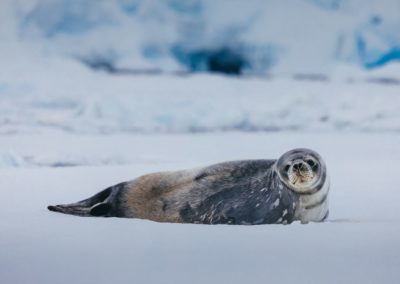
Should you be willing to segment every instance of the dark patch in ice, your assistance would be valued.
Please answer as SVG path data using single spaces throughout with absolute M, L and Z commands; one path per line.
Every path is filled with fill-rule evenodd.
M 243 53 L 228 47 L 224 47 L 215 49 L 209 49 L 187 50 L 179 46 L 174 46 L 171 50 L 173 56 L 190 70 L 194 72 L 206 71 L 222 73 L 234 75 L 238 75 L 242 73 L 244 68 L 249 67 L 250 63 Z
M 116 55 L 111 52 L 106 52 L 108 53 L 94 53 L 83 56 L 76 56 L 77 59 L 87 66 L 94 70 L 100 70 L 105 71 L 110 73 L 114 73 L 116 70 L 115 66 L 117 60 Z
M 121 67 L 117 66 L 116 58 L 109 57 L 97 54 L 92 54 L 87 56 L 75 56 L 76 59 L 91 69 L 97 71 L 103 71 L 109 73 L 113 75 L 158 75 L 164 73 L 162 69 L 156 68 L 150 69 L 140 69 Z
M 85 163 L 81 163 L 67 162 L 60 161 L 60 162 L 51 163 L 46 166 L 53 167 L 73 167 L 85 165 Z

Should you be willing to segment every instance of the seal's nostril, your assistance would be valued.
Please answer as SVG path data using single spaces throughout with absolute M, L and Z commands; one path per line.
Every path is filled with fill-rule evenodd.
M 301 169 L 302 165 L 303 167 L 303 162 L 298 162 L 294 164 L 293 167 L 295 169 Z
M 307 166 L 306 162 L 302 161 L 298 161 L 293 164 L 293 169 L 296 170 L 303 170 L 307 168 Z

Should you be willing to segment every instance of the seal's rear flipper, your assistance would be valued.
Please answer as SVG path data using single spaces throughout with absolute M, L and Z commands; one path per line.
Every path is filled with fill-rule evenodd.
M 72 203 L 74 204 L 59 205 L 51 206 L 53 205 L 48 206 L 48 210 L 61 213 L 73 215 L 82 216 L 91 216 L 90 213 L 90 208 L 80 206 L 78 203 Z
M 112 207 L 111 204 L 105 203 L 99 203 L 91 207 L 83 207 L 79 205 L 76 203 L 72 204 L 60 205 L 51 206 L 53 205 L 48 206 L 48 210 L 55 212 L 57 212 L 67 214 L 87 217 L 94 216 L 105 216 L 110 212 Z
M 93 206 L 90 211 L 90 215 L 93 216 L 105 216 L 110 212 L 112 207 L 110 204 L 106 203 L 100 203 Z
M 75 203 L 58 205 L 53 206 L 53 205 L 48 206 L 48 210 L 61 213 L 73 215 L 90 217 L 91 216 L 105 216 L 111 211 L 112 205 L 109 203 L 107 201 L 113 191 L 114 187 L 110 187 L 106 189 L 89 198 Z

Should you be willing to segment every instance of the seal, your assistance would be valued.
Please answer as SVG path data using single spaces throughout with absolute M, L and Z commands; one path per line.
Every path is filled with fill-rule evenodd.
M 80 216 L 92 216 L 138 218 L 162 222 L 214 224 L 240 224 L 245 225 L 268 224 L 288 224 L 298 220 L 303 223 L 324 221 L 329 214 L 328 205 L 329 179 L 325 163 L 318 153 L 308 149 L 294 149 L 284 154 L 277 160 L 267 159 L 235 161 L 221 163 L 201 168 L 171 172 L 163 172 L 148 174 L 127 182 L 123 182 L 108 188 L 87 199 L 71 204 L 48 206 L 48 210 Z

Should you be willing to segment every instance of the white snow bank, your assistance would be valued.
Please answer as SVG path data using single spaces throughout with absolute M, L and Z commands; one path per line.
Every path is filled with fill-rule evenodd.
M 352 131 L 400 131 L 400 100 L 398 84 L 373 84 L 364 82 L 370 77 L 356 77 L 351 81 L 333 78 L 322 81 L 293 80 L 289 78 L 237 78 L 207 75 L 185 76 L 110 76 L 101 72 L 92 72 L 75 63 L 70 63 L 52 59 L 43 60 L 30 58 L 27 65 L 22 57 L 21 60 L 0 71 L 0 133 L 4 135 L 22 133 L 28 134 L 43 133 L 50 131 L 88 134 L 130 133 L 227 131 L 231 130 L 254 131 L 298 130 L 307 131 L 347 130 Z

